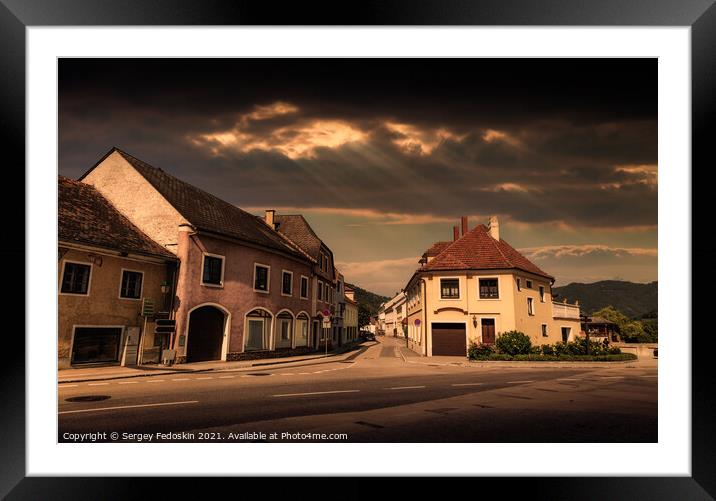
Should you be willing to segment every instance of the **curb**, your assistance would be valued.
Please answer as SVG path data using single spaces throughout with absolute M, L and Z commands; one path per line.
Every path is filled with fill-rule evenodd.
M 265 362 L 254 363 L 248 366 L 232 368 L 221 367 L 201 369 L 180 369 L 172 371 L 163 372 L 134 374 L 100 377 L 89 379 L 76 379 L 58 380 L 57 384 L 75 383 L 97 381 L 103 381 L 119 379 L 126 379 L 143 377 L 160 376 L 170 374 L 183 374 L 194 373 L 217 372 L 237 372 L 253 370 L 257 367 L 261 367 L 273 365 L 279 365 L 303 362 L 317 360 L 313 363 L 303 364 L 302 366 L 318 365 L 328 363 L 333 363 L 339 361 L 332 357 L 340 357 L 346 353 L 334 354 L 327 356 L 315 357 L 289 361 Z M 356 357 L 365 351 L 369 347 L 362 347 L 344 359 L 348 360 Z M 332 360 L 325 360 L 328 358 Z

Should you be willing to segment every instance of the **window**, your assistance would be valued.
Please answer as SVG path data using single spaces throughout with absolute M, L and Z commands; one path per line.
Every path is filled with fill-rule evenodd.
M 532 281 L 530 280 L 526 280 L 526 286 L 528 289 L 532 289 Z
M 308 299 L 308 277 L 302 276 L 301 275 L 300 288 L 300 297 L 303 299 Z
M 282 294 L 285 295 L 291 296 L 293 287 L 292 283 L 293 273 L 288 271 L 282 271 Z
M 61 286 L 61 293 L 71 294 L 88 295 L 91 269 L 91 265 L 71 262 L 65 262 Z
M 527 298 L 528 315 L 534 315 L 533 304 L 533 298 Z
M 544 337 L 548 337 L 547 329 L 547 325 L 546 324 L 542 324 L 541 329 L 542 327 L 542 336 Z
M 479 295 L 480 299 L 495 299 L 499 298 L 498 283 L 498 279 L 479 279 Z
M 540 300 L 541 302 L 545 302 L 545 290 L 544 286 L 539 286 L 539 290 Z
M 120 297 L 128 299 L 138 299 L 141 297 L 143 274 L 144 273 L 126 270 L 123 270 L 120 291 Z
M 441 293 L 441 299 L 459 299 L 459 279 L 440 279 Z
M 202 280 L 202 284 L 209 285 L 223 285 L 223 257 L 208 255 L 204 255 L 203 271 Z
M 323 282 L 319 281 L 318 284 L 317 294 L 318 296 L 318 300 L 323 300 Z
M 267 266 L 256 264 L 254 266 L 254 290 L 261 292 L 269 292 L 269 274 L 270 268 Z
M 516 279 L 517 290 L 518 292 L 521 291 L 521 279 L 519 278 Z

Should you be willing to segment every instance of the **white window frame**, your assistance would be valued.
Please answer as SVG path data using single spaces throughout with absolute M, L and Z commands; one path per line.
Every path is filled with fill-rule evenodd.
M 78 297 L 90 297 L 93 272 L 93 263 L 91 262 L 80 261 L 68 259 L 62 259 L 62 270 L 58 290 L 59 295 L 62 295 Z M 64 276 L 67 263 L 86 265 L 90 265 L 90 270 L 88 279 L 87 292 L 85 293 L 62 292 L 62 285 L 64 281 Z
M 477 282 L 478 288 L 477 293 L 477 297 L 479 301 L 497 301 L 501 299 L 500 289 L 501 289 L 500 285 L 500 281 L 498 276 L 491 277 L 490 275 L 485 277 L 477 277 Z M 481 294 L 480 289 L 480 280 L 496 280 L 497 284 L 497 298 L 482 298 L 480 294 Z
M 143 290 L 145 283 L 145 275 L 144 271 L 125 268 L 121 268 L 118 294 L 118 298 L 124 300 L 136 301 L 140 301 L 143 297 Z M 140 289 L 140 293 L 138 298 L 133 298 L 125 297 L 121 296 L 122 292 L 122 288 L 123 278 L 125 272 L 139 273 L 142 275 L 142 279 Z M 202 275 L 203 273 L 203 266 L 202 268 Z
M 309 299 L 309 294 L 310 284 L 309 277 L 302 275 L 300 276 L 299 293 L 299 297 L 302 299 Z M 307 295 L 303 296 L 302 291 L 302 285 L 304 278 L 306 282 L 306 294 Z
M 293 290 L 294 286 L 293 277 L 293 272 L 289 270 L 282 269 L 281 291 L 281 296 L 292 297 L 293 295 Z M 290 291 L 292 291 L 288 294 L 284 293 L 283 286 L 284 274 L 289 274 L 291 278 L 290 283 Z
M 270 294 L 270 285 L 271 269 L 270 265 L 267 265 L 262 263 L 254 262 L 254 270 L 253 274 L 252 287 L 255 292 L 259 293 Z M 265 290 L 256 289 L 257 267 L 262 267 L 267 269 L 267 289 Z
M 438 280 L 438 284 L 439 290 L 438 288 L 439 297 L 441 301 L 457 301 L 461 300 L 461 282 L 460 277 L 440 277 Z M 442 295 L 442 280 L 458 280 L 458 297 L 454 298 L 444 298 Z
M 202 256 L 201 275 L 200 281 L 202 286 L 216 288 L 223 288 L 224 286 L 225 260 L 225 256 L 216 254 L 202 252 Z M 221 275 L 220 284 L 216 284 L 204 282 L 204 277 L 205 261 L 206 257 L 210 257 L 217 258 L 221 259 Z

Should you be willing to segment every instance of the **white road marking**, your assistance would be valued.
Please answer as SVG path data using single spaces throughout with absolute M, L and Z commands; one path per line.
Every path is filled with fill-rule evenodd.
M 109 383 L 105 383 L 107 382 L 103 383 L 89 383 L 88 386 L 96 386 L 105 385 L 109 385 Z
M 57 386 L 59 387 L 57 388 L 61 388 L 74 387 L 78 386 L 78 384 L 62 384 Z
M 310 373 L 306 372 L 297 373 L 300 375 L 307 375 L 312 373 Z
M 226 379 L 230 378 L 234 378 L 237 376 L 232 375 L 229 375 L 225 376 L 220 376 L 217 378 Z
M 534 380 L 524 380 L 522 381 L 508 381 L 507 384 L 512 384 L 529 383 L 534 382 Z
M 556 380 L 560 381 L 579 381 L 582 379 L 576 378 L 563 378 L 559 379 Z
M 313 392 L 301 393 L 287 394 L 283 394 L 273 395 L 273 397 L 283 397 L 297 396 L 320 395 L 325 394 L 348 393 L 353 393 L 361 391 L 359 390 L 334 390 L 336 391 Z
M 132 381 L 128 382 L 119 382 L 118 384 L 122 385 L 123 384 L 137 384 L 139 383 L 135 381 Z
M 197 403 L 199 402 L 195 400 L 193 401 L 169 402 L 164 403 L 144 404 L 135 405 L 119 406 L 99 408 L 87 409 L 64 411 L 57 412 L 59 414 L 65 414 L 78 413 L 91 412 L 133 408 L 152 407 L 158 406 L 179 405 Z
M 387 389 L 393 390 L 412 389 L 417 389 L 426 388 L 426 386 L 407 386 L 403 387 L 392 387 Z
M 624 376 L 601 376 L 602 379 L 617 379 L 624 378 Z
M 165 382 L 165 380 L 158 379 L 160 380 L 152 380 L 146 381 L 149 383 Z
M 485 383 L 460 383 L 456 384 L 452 384 L 452 386 L 475 386 L 482 385 Z
M 176 379 L 172 379 L 172 381 L 187 381 L 190 379 L 188 378 L 174 378 Z
M 197 378 L 193 378 L 196 380 L 209 380 L 214 378 L 212 377 L 201 377 Z
M 294 373 L 282 373 L 279 375 L 286 375 L 286 376 L 290 375 L 294 375 Z

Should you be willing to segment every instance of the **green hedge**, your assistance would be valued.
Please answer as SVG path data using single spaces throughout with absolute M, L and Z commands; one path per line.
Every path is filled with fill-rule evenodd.
M 606 355 L 549 355 L 527 354 L 520 354 L 512 356 L 507 354 L 499 353 L 493 353 L 493 354 L 471 358 L 471 360 L 482 361 L 560 361 L 605 362 L 628 361 L 636 360 L 637 356 L 630 353 L 626 353 Z

